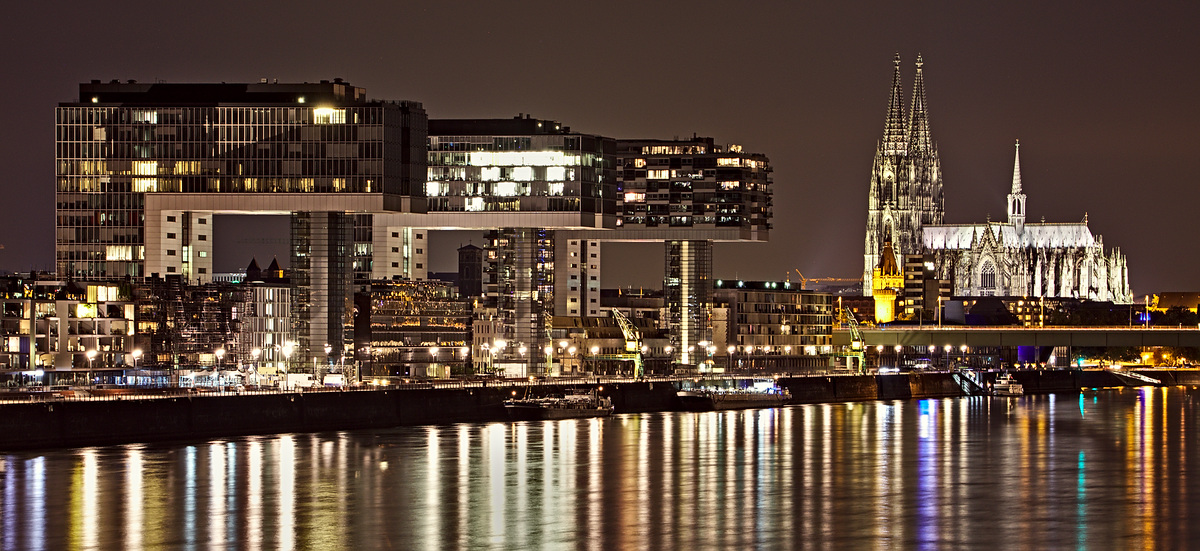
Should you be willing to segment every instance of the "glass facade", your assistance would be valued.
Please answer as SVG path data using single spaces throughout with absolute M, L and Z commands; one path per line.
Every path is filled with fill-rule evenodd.
M 298 85 L 261 84 L 257 85 L 97 83 L 81 84 L 79 103 L 62 103 L 56 111 L 56 268 L 61 276 L 101 278 L 145 276 L 146 246 L 145 195 L 154 193 L 355 194 L 370 193 L 420 197 L 424 155 L 425 115 L 420 103 L 367 101 L 363 89 L 336 82 Z M 187 257 L 186 246 L 176 254 Z
M 438 281 L 378 281 L 371 283 L 369 290 L 355 294 L 356 315 L 354 331 L 356 348 L 359 352 L 358 358 L 365 363 L 364 377 L 433 377 L 465 374 L 471 358 L 464 350 L 468 347 L 472 314 L 470 301 L 458 298 L 452 284 Z
M 766 155 L 745 152 L 738 145 L 720 146 L 715 144 L 712 138 L 695 138 L 691 140 L 618 140 L 617 145 L 617 160 L 619 171 L 622 223 L 625 228 L 742 228 L 753 231 L 754 240 L 766 240 L 772 214 L 771 166 Z
M 698 348 L 703 348 L 712 341 L 711 313 L 712 305 L 712 242 L 705 240 L 689 241 L 667 241 L 664 288 L 668 317 L 667 324 L 673 337 L 678 339 L 676 343 L 679 361 L 685 364 L 694 364 L 705 356 Z
M 608 138 L 575 133 L 555 122 L 523 118 L 507 120 L 430 120 L 425 196 L 429 197 L 429 212 L 576 212 L 616 215 L 616 177 L 613 167 L 614 140 Z

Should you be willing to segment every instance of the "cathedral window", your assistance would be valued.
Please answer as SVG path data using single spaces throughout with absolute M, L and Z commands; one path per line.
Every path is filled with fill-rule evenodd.
M 996 272 L 995 265 L 990 261 L 985 261 L 981 269 L 980 284 L 982 295 L 991 296 L 995 294 L 996 286 Z

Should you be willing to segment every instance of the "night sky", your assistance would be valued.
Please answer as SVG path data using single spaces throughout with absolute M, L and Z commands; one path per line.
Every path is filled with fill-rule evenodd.
M 881 138 L 895 52 L 903 57 L 904 92 L 910 92 L 914 60 L 923 54 L 932 131 L 941 153 L 948 224 L 1003 219 L 1012 170 L 1013 141 L 1020 138 L 1028 220 L 1080 221 L 1087 212 L 1091 229 L 1127 255 L 1134 294 L 1200 289 L 1200 256 L 1195 251 L 1200 193 L 1200 71 L 1200 8 L 1195 2 L 792 2 L 442 2 L 423 4 L 396 2 L 13 2 L 4 8 L 0 128 L 4 128 L 0 267 L 17 271 L 53 268 L 53 107 L 77 97 L 77 84 L 91 79 L 188 82 L 311 81 L 340 77 L 367 89 L 370 98 L 421 100 L 431 118 L 506 118 L 521 113 L 560 121 L 578 131 L 624 138 L 670 138 L 698 133 L 769 155 L 775 170 L 775 227 L 767 244 L 717 245 L 716 278 L 781 279 L 798 267 L 807 277 L 861 275 L 867 191 L 875 143 Z M 622 259 L 661 254 L 661 245 L 605 247 L 604 285 L 661 286 L 661 260 L 632 272 Z M 451 251 L 430 260 L 435 271 L 454 270 L 456 259 Z M 246 264 L 241 250 L 216 266 Z M 452 247 L 470 237 L 455 235 Z

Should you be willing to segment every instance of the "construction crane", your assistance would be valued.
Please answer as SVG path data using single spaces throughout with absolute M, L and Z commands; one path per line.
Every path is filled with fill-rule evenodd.
M 807 289 L 807 282 L 813 282 L 814 284 L 847 283 L 852 283 L 861 282 L 861 278 L 844 278 L 832 277 L 806 278 L 798 269 L 794 269 L 800 280 L 802 290 Z

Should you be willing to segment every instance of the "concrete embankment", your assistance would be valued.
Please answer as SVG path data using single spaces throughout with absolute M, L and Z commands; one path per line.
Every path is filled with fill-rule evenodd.
M 530 387 L 507 385 L 459 388 L 432 388 L 188 396 L 110 400 L 75 400 L 0 404 L 0 450 L 33 449 L 174 440 L 198 440 L 219 437 L 464 422 L 486 422 L 507 420 L 502 401 L 516 394 L 544 395 L 589 386 L 544 384 Z M 882 375 L 840 375 L 781 378 L 778 383 L 790 391 L 796 404 L 963 396 L 963 391 L 950 373 L 911 373 Z M 634 381 L 598 384 L 601 393 L 611 398 L 618 413 L 629 413 L 679 410 L 679 403 L 675 395 L 678 383 Z M 1015 373 L 1028 394 L 1077 391 L 1083 387 L 1129 386 L 1114 375 L 1103 371 L 1041 370 Z M 1169 384 L 1200 384 L 1200 370 L 1146 370 L 1138 372 Z

